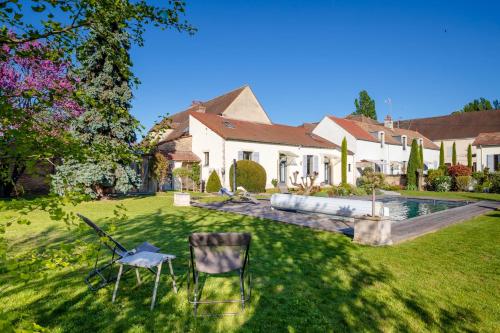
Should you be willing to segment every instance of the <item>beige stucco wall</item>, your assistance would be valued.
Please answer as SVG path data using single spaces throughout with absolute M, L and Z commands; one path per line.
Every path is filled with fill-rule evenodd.
M 452 147 L 454 142 L 456 143 L 457 163 L 464 165 L 467 165 L 467 151 L 469 144 L 472 144 L 475 138 L 468 138 L 464 139 L 446 140 L 433 141 L 439 147 L 443 141 L 445 158 L 445 163 L 452 163 Z M 476 150 L 475 146 L 472 146 L 472 155 L 476 154 Z M 473 162 L 477 162 L 475 158 L 473 158 Z
M 229 118 L 240 120 L 256 122 L 260 123 L 271 124 L 271 121 L 258 101 L 256 97 L 251 90 L 250 87 L 246 87 L 227 109 L 224 111 L 223 116 Z

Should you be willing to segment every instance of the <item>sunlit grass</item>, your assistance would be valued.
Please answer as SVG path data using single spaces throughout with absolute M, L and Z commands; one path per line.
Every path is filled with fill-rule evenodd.
M 495 212 L 397 246 L 376 248 L 355 245 L 345 236 L 298 227 L 250 217 L 195 208 L 173 208 L 171 194 L 147 197 L 86 203 L 74 208 L 104 227 L 116 204 L 122 204 L 127 208 L 129 220 L 119 226 L 115 236 L 128 248 L 146 240 L 162 248 L 162 252 L 177 254 L 174 266 L 178 278 L 179 294 L 173 294 L 167 269 L 163 272 L 155 311 L 149 311 L 152 289 L 152 278 L 143 272 L 146 282 L 138 287 L 133 275 L 122 281 L 116 303 L 111 303 L 112 285 L 93 294 L 82 282 L 90 266 L 84 263 L 59 270 L 50 270 L 46 279 L 38 278 L 23 283 L 11 274 L 0 275 L 0 316 L 24 327 L 34 322 L 54 332 L 145 332 L 156 331 L 175 332 L 198 331 L 244 332 L 407 331 L 498 331 L 500 327 L 498 295 L 500 283 L 500 212 Z M 194 319 L 186 295 L 186 276 L 188 261 L 187 236 L 194 231 L 247 231 L 252 233 L 251 268 L 253 275 L 253 290 L 251 302 L 243 314 L 238 316 Z M 7 230 L 10 258 L 35 248 L 56 247 L 82 236 L 74 230 L 68 230 L 62 223 L 50 221 L 44 213 L 36 212 L 30 216 L 34 222 L 31 226 L 14 225 Z M 223 298 L 234 295 L 238 299 L 238 287 L 232 280 L 208 278 L 203 295 Z M 93 239 L 92 231 L 86 230 L 84 239 Z M 217 311 L 230 309 L 217 307 L 209 310 Z

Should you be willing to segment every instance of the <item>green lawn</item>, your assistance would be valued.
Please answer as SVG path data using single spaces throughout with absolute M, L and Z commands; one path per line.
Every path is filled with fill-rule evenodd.
M 89 267 L 83 264 L 49 272 L 46 279 L 41 278 L 24 283 L 7 274 L 0 275 L 0 320 L 7 318 L 24 327 L 34 322 L 54 332 L 147 332 L 151 331 L 182 332 L 190 331 L 203 332 L 334 332 L 467 331 L 499 332 L 500 328 L 500 244 L 500 212 L 495 212 L 397 246 L 376 248 L 355 245 L 345 236 L 231 214 L 193 208 L 173 208 L 171 194 L 82 204 L 76 209 L 102 225 L 106 224 L 104 218 L 112 215 L 113 206 L 122 202 L 128 209 L 129 220 L 118 228 L 115 236 L 129 247 L 146 240 L 179 257 L 173 262 L 180 288 L 179 294 L 173 294 L 166 269 L 162 277 L 157 306 L 153 312 L 148 311 L 153 284 L 151 277 L 141 287 L 136 287 L 133 275 L 123 281 L 115 304 L 111 303 L 112 286 L 95 293 L 89 292 L 82 281 Z M 251 264 L 254 285 L 251 303 L 244 314 L 237 316 L 193 319 L 191 309 L 186 299 L 186 273 L 188 261 L 187 236 L 194 231 L 247 231 L 252 233 Z M 16 225 L 8 228 L 7 235 L 11 254 L 23 254 L 31 249 L 57 247 L 80 236 L 76 231 L 69 231 L 60 223 L 51 221 L 43 213 L 33 213 L 35 222 L 32 226 Z M 238 298 L 238 289 L 231 279 L 209 278 L 203 291 L 204 295 L 226 296 L 231 293 Z M 89 240 L 93 233 L 86 229 L 85 237 Z
M 476 200 L 483 200 L 500 201 L 500 194 L 492 193 L 486 193 L 464 192 L 445 192 L 423 191 L 414 191 L 402 190 L 400 194 L 407 196 L 423 196 L 436 198 L 451 199 Z

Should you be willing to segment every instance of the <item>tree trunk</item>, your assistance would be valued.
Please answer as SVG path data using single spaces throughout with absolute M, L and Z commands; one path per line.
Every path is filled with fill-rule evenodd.
M 375 188 L 373 188 L 372 191 L 372 217 L 375 217 Z

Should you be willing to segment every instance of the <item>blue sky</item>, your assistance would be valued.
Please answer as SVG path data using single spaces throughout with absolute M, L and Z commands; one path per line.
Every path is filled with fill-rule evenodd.
M 194 36 L 149 28 L 145 36 L 146 42 L 143 48 L 134 47 L 132 54 L 135 72 L 142 83 L 135 92 L 133 113 L 147 129 L 161 116 L 183 110 L 194 100 L 206 100 L 246 84 L 250 85 L 263 106 L 274 122 L 297 125 L 305 121 L 318 121 L 326 114 L 344 116 L 354 111 L 353 101 L 361 89 L 366 89 L 376 102 L 378 116 L 381 120 L 390 110 L 385 100 L 391 97 L 393 119 L 400 119 L 447 114 L 459 108 L 472 99 L 482 96 L 491 99 L 500 98 L 500 1 L 269 1 L 247 0 L 220 1 L 188 0 L 187 19 L 200 30 Z

